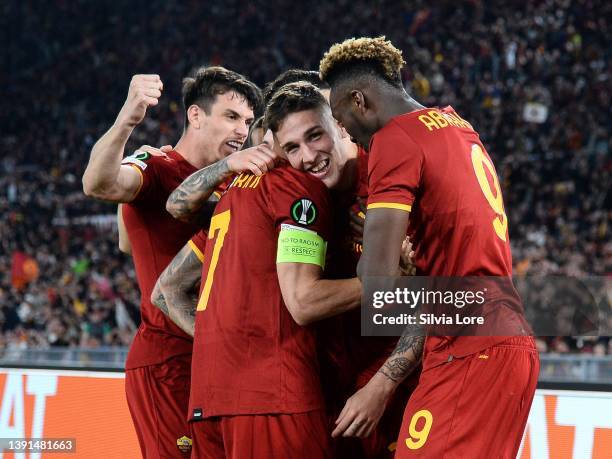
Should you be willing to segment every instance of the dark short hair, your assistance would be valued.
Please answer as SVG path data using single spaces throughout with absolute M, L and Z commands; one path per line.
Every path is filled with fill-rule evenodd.
M 266 84 L 263 91 L 264 104 L 267 105 L 273 95 L 283 86 L 287 84 L 302 81 L 310 83 L 320 89 L 330 89 L 329 85 L 321 79 L 319 73 L 315 71 L 299 69 L 289 69 L 281 74 L 272 81 Z
M 264 120 L 264 129 L 270 129 L 276 133 L 280 125 L 289 114 L 308 110 L 319 109 L 322 107 L 328 107 L 328 103 L 317 87 L 310 83 L 299 81 L 300 82 L 290 83 L 283 86 L 273 94 L 266 108 Z
M 238 73 L 219 66 L 214 66 L 210 67 L 201 67 L 195 71 L 194 75 L 183 79 L 182 94 L 185 113 L 190 106 L 195 104 L 201 107 L 208 115 L 217 96 L 232 91 L 244 97 L 254 113 L 259 114 L 262 109 L 262 96 L 259 87 L 242 75 Z M 185 126 L 188 125 L 187 115 L 185 117 Z

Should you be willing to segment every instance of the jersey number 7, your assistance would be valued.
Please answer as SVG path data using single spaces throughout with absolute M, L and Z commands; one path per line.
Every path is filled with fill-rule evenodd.
M 203 290 L 197 305 L 197 311 L 202 311 L 206 309 L 209 298 L 215 271 L 226 234 L 227 234 L 231 217 L 230 209 L 225 211 L 213 216 L 211 220 L 208 236 L 209 240 L 216 237 L 212 255 Z

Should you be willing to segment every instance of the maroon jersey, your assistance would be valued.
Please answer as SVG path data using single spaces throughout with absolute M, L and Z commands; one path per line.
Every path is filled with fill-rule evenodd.
M 151 293 L 160 274 L 199 227 L 181 222 L 173 218 L 166 210 L 166 202 L 170 193 L 188 176 L 197 170 L 176 151 L 172 151 L 166 156 L 152 156 L 147 153 L 140 153 L 126 158 L 122 163 L 131 165 L 141 174 L 142 182 L 136 197 L 128 204 L 122 205 L 122 214 L 132 249 L 132 253 L 141 295 L 141 323 L 128 354 L 126 369 L 130 369 L 160 363 L 178 355 L 191 353 L 192 339 L 178 327 L 150 302 Z
M 259 178 L 245 173 L 237 177 L 218 203 L 210 225 L 204 258 L 204 272 L 196 316 L 190 402 L 190 413 L 193 420 L 222 415 L 297 413 L 323 408 L 316 353 L 314 328 L 297 325 L 284 304 L 276 270 L 277 239 L 282 226 L 289 225 L 318 233 L 324 240 L 328 239 L 328 191 L 320 180 L 286 166 L 281 166 Z
M 411 212 L 408 233 L 413 244 L 418 274 L 430 276 L 512 276 L 512 264 L 508 232 L 508 224 L 498 180 L 494 166 L 478 136 L 470 124 L 458 116 L 450 106 L 443 109 L 429 108 L 394 117 L 373 136 L 370 147 L 368 208 L 393 208 Z M 449 355 L 458 356 L 467 355 L 490 346 L 504 339 L 497 337 L 428 337 L 425 348 L 426 356 L 425 367 L 447 360 Z M 427 355 L 435 351 L 436 355 Z

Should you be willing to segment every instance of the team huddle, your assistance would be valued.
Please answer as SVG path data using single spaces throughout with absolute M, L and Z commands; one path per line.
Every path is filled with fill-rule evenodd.
M 361 336 L 362 280 L 375 276 L 512 276 L 507 220 L 494 167 L 476 131 L 451 108 L 425 108 L 407 94 L 401 81 L 402 55 L 390 42 L 381 37 L 353 39 L 332 46 L 321 60 L 319 71 L 289 70 L 261 90 L 242 75 L 221 67 L 203 67 L 183 81 L 184 131 L 174 148 L 143 148 L 124 159 L 124 149 L 133 130 L 160 99 L 164 84 L 158 75 L 136 75 L 115 123 L 94 146 L 82 183 L 87 195 L 119 203 L 120 245 L 131 250 L 141 293 L 141 323 L 126 361 L 126 395 L 143 457 L 247 458 L 516 458 L 536 386 L 540 362 L 531 336 L 430 336 L 409 326 L 400 338 Z

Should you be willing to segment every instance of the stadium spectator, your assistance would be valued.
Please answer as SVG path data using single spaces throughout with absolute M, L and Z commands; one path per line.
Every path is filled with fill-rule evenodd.
M 288 67 L 315 68 L 324 50 L 348 36 L 385 35 L 402 49 L 409 65 L 403 76 L 408 89 L 425 105 L 451 105 L 476 127 L 497 166 L 504 193 L 516 275 L 552 274 L 609 276 L 612 271 L 611 146 L 612 67 L 609 44 L 612 3 L 603 1 L 529 0 L 518 9 L 512 2 L 469 0 L 461 2 L 372 2 L 360 0 L 313 5 L 308 2 L 251 2 L 239 9 L 237 0 L 210 3 L 149 1 L 122 2 L 49 2 L 41 15 L 34 0 L 4 3 L 0 21 L 10 39 L 0 50 L 7 71 L 0 74 L 4 95 L 0 102 L 0 145 L 4 153 L 0 166 L 0 348 L 128 345 L 139 319 L 137 291 L 132 261 L 118 251 L 113 206 L 85 199 L 79 183 L 91 146 L 113 119 L 124 98 L 125 82 L 134 72 L 159 73 L 166 83 L 164 97 L 134 134 L 128 150 L 157 139 L 157 145 L 169 144 L 182 129 L 182 111 L 173 101 L 179 100 L 180 79 L 193 66 L 204 63 L 226 65 L 263 85 Z M 586 344 L 577 338 L 541 339 L 539 346 L 552 352 L 612 352 L 612 340 Z M 12 269 L 15 252 L 25 253 L 27 282 L 19 288 L 13 285 Z

